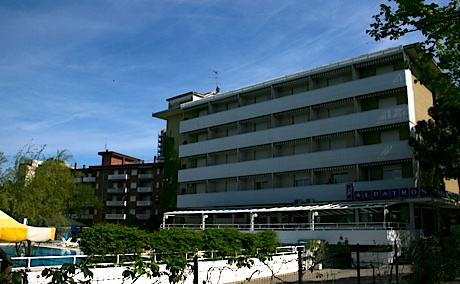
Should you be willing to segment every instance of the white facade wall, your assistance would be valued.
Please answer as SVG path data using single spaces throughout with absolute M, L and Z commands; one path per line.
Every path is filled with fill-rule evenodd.
M 178 196 L 178 203 L 181 207 L 190 208 L 196 207 L 201 208 L 205 208 L 211 204 L 216 207 L 223 207 L 231 205 L 249 206 L 256 204 L 272 205 L 287 204 L 294 204 L 295 200 L 299 199 L 304 200 L 309 200 L 312 202 L 321 202 L 333 200 L 345 200 L 346 194 L 344 184 L 326 184 L 322 185 L 315 185 L 303 187 L 291 187 L 270 189 L 258 190 L 251 190 L 232 192 L 201 193 L 182 195 Z M 405 188 L 413 186 L 413 178 L 405 178 L 407 179 L 385 180 L 353 183 L 355 190 L 374 190 L 386 188 Z
M 408 140 L 414 121 L 412 72 L 396 67 L 396 61 L 402 61 L 404 51 L 399 47 L 392 49 L 306 71 L 221 94 L 206 97 L 202 99 L 183 103 L 181 107 L 184 117 L 179 126 L 184 144 L 179 146 L 179 155 L 182 167 L 178 174 L 179 188 L 177 208 L 204 208 L 238 206 L 283 205 L 292 204 L 298 199 L 317 202 L 346 200 L 345 185 L 352 182 L 356 190 L 369 190 L 413 187 L 415 183 L 412 152 Z M 376 175 L 374 165 L 380 173 Z M 368 135 L 365 131 L 374 131 Z
M 249 119 L 266 115 L 319 104 L 350 98 L 366 94 L 393 89 L 406 86 L 406 75 L 404 71 L 395 71 L 389 73 L 362 79 L 328 87 L 313 90 L 289 96 L 240 107 L 221 112 L 183 121 L 180 124 L 180 132 L 185 133 L 215 126 L 227 124 L 235 121 Z

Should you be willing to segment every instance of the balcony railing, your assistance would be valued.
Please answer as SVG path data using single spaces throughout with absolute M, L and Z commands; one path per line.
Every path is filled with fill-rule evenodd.
M 108 188 L 107 191 L 107 193 L 124 194 L 128 192 L 128 188 Z
M 96 182 L 96 177 L 83 177 L 83 182 L 88 182 L 88 183 L 92 182 Z
M 154 177 L 154 175 L 150 173 L 151 174 L 140 174 L 138 175 L 138 179 L 153 179 Z
M 127 174 L 115 174 L 111 175 L 108 175 L 108 179 L 111 180 L 127 180 L 129 179 L 129 175 Z
M 128 204 L 127 203 L 126 201 L 106 201 L 106 205 L 109 206 L 113 206 L 124 207 Z
M 151 193 L 153 192 L 153 188 L 151 187 L 138 187 L 137 190 L 138 193 Z
M 137 201 L 136 204 L 138 206 L 150 206 L 154 203 L 151 201 L 144 201 L 140 200 L 142 201 Z
M 126 214 L 106 214 L 105 217 L 106 220 L 126 220 Z

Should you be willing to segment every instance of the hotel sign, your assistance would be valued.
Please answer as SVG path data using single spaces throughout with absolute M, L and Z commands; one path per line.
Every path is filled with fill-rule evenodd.
M 353 184 L 346 184 L 346 200 L 354 201 L 365 200 L 370 200 L 393 199 L 400 199 L 418 197 L 425 197 L 432 196 L 434 192 L 432 188 L 428 188 L 424 187 L 420 188 L 405 188 L 389 189 L 367 190 L 354 190 Z

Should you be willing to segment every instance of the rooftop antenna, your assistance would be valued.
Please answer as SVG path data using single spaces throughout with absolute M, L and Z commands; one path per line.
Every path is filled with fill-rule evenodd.
M 107 142 L 107 137 L 105 140 L 105 150 L 108 151 Z
M 216 90 L 215 88 L 216 94 L 220 92 L 220 89 L 219 84 L 220 84 L 222 83 L 218 82 L 218 71 L 214 70 L 211 71 L 214 73 L 214 76 L 210 78 L 213 78 L 215 80 Z

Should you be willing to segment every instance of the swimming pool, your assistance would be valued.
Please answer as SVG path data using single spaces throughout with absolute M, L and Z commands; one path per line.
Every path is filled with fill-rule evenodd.
M 80 250 L 76 249 L 63 248 L 43 246 L 34 246 L 32 250 L 32 257 L 25 257 L 24 250 L 23 246 L 19 249 L 19 255 L 18 255 L 14 244 L 10 244 L 4 245 L 3 243 L 0 247 L 12 258 L 14 263 L 13 267 L 25 267 L 48 266 L 59 266 L 65 263 L 72 263 L 77 262 L 82 258 L 70 257 L 68 256 L 78 256 L 83 254 Z

